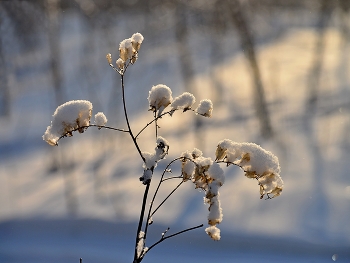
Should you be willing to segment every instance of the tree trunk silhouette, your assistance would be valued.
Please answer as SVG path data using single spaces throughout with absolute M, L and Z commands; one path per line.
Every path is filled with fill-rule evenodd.
M 61 105 L 64 101 L 64 95 L 62 83 L 62 73 L 60 68 L 61 62 L 61 53 L 59 37 L 59 25 L 58 27 L 60 8 L 60 0 L 45 0 L 45 6 L 47 14 L 48 24 L 48 38 L 50 54 L 50 66 L 52 74 L 52 79 L 54 90 L 56 106 Z M 52 163 L 50 169 L 52 172 L 60 169 L 63 175 L 65 184 L 65 195 L 67 211 L 69 215 L 76 215 L 78 208 L 78 203 L 76 191 L 75 178 L 73 171 L 74 165 L 73 161 L 67 156 L 65 147 L 62 145 L 58 151 L 52 151 Z M 56 156 L 58 152 L 59 156 Z
M 256 56 L 253 38 L 248 27 L 248 23 L 247 19 L 244 14 L 241 6 L 239 0 L 226 0 L 227 5 L 230 12 L 230 16 L 234 25 L 238 31 L 241 38 L 241 45 L 244 53 L 248 61 L 251 68 L 251 72 L 253 80 L 254 86 L 254 102 L 256 109 L 256 113 L 260 123 L 260 132 L 263 138 L 271 138 L 273 135 L 273 130 L 271 124 L 270 118 L 267 107 L 264 90 L 261 78 L 261 76 Z
M 192 60 L 193 59 L 191 53 L 188 43 L 189 42 L 188 33 L 187 19 L 185 3 L 184 5 L 181 1 L 178 1 L 175 11 L 175 34 L 177 45 L 178 52 L 179 56 L 180 70 L 183 80 L 185 88 L 185 90 L 195 95 L 196 97 L 196 91 L 191 82 L 195 72 L 194 67 Z M 204 149 L 204 136 L 202 127 L 203 123 L 199 118 L 195 118 L 194 123 L 195 125 L 194 130 L 196 137 L 195 146 Z
M 11 99 L 10 97 L 10 93 L 7 76 L 7 66 L 5 62 L 5 54 L 3 48 L 3 44 L 1 40 L 0 42 L 0 69 L 1 67 L 0 74 L 0 117 L 9 117 L 10 115 L 10 103 Z M 2 28 L 3 24 L 4 26 L 3 19 L 4 19 L 1 14 L 0 17 L 0 27 Z M 0 8 L 0 15 L 3 11 L 2 8 L 1 10 Z
M 320 78 L 322 70 L 324 53 L 325 47 L 325 33 L 327 26 L 329 22 L 333 7 L 332 1 L 326 0 L 320 0 L 320 4 L 319 15 L 317 25 L 317 37 L 315 45 L 312 64 L 308 81 L 307 85 L 308 91 L 308 97 L 306 103 L 305 112 L 305 116 L 307 119 L 315 113 L 319 92 Z

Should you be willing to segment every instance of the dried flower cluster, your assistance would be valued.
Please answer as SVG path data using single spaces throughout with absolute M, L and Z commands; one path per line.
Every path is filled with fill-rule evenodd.
M 149 92 L 148 100 L 149 102 L 149 109 L 154 112 L 156 112 L 159 117 L 165 108 L 170 105 L 171 106 L 170 115 L 172 115 L 176 110 L 181 109 L 185 112 L 186 111 L 192 109 L 193 104 L 196 102 L 194 95 L 188 92 L 185 92 L 179 96 L 174 99 L 172 97 L 172 93 L 171 89 L 167 86 L 163 84 L 159 84 L 153 87 Z M 201 100 L 198 106 L 195 111 L 198 114 L 207 117 L 212 117 L 213 105 L 210 99 L 204 99 L 206 100 Z
M 83 133 L 90 125 L 90 121 L 92 114 L 92 110 L 93 106 L 91 102 L 86 100 L 72 100 L 74 101 L 69 101 L 59 106 L 55 111 L 53 115 L 53 119 L 50 126 L 48 126 L 42 138 L 49 144 L 53 146 L 58 145 L 58 140 L 63 137 L 68 136 L 72 136 L 74 131 L 79 131 L 79 133 Z M 101 128 L 103 126 L 107 123 L 107 119 L 104 113 L 100 112 L 95 115 L 95 122 L 97 126 Z
M 183 180 L 186 181 L 191 180 L 195 184 L 195 188 L 199 188 L 205 191 L 204 202 L 209 205 L 208 211 L 209 209 L 208 222 L 209 226 L 206 231 L 212 239 L 216 240 L 220 240 L 220 230 L 215 226 L 221 222 L 223 217 L 222 210 L 219 197 L 219 188 L 223 185 L 225 181 L 224 172 L 219 165 L 210 158 L 203 157 L 201 151 L 195 148 L 192 152 L 188 151 L 182 153 L 182 170 Z
M 138 52 L 144 39 L 144 37 L 139 33 L 134 33 L 131 38 L 124 39 L 124 40 L 120 42 L 119 47 L 119 57 L 116 61 L 116 68 L 120 74 L 123 74 L 126 68 L 128 63 L 134 64 L 137 60 L 138 56 Z M 109 65 L 113 66 L 112 60 L 112 56 L 109 52 L 106 56 L 107 62 L 108 60 Z
M 81 133 L 83 133 L 87 125 L 89 125 L 92 112 L 92 106 L 91 102 L 84 100 L 76 100 L 67 102 L 59 106 L 55 111 L 53 115 L 53 119 L 50 126 L 48 126 L 43 137 L 44 140 L 51 145 L 57 145 L 58 140 L 62 136 L 72 136 L 73 131 L 77 130 Z
M 226 139 L 219 142 L 216 151 L 216 160 L 221 162 L 221 160 L 229 165 L 234 164 L 239 166 L 244 170 L 245 174 L 248 178 L 256 178 L 259 182 L 261 199 L 265 194 L 269 196 L 270 194 L 274 197 L 278 196 L 281 194 L 283 187 L 283 181 L 280 176 L 280 168 L 278 158 L 270 152 L 265 150 L 257 144 L 251 143 L 239 143 Z

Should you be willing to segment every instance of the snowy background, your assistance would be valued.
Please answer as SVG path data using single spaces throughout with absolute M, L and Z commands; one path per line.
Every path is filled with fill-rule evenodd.
M 145 37 L 137 63 L 129 68 L 126 77 L 126 100 L 131 117 L 131 127 L 138 132 L 153 117 L 148 110 L 148 92 L 152 86 L 161 83 L 170 86 L 175 97 L 186 91 L 194 93 L 198 101 L 207 97 L 214 102 L 213 117 L 209 119 L 196 116 L 190 111 L 161 119 L 159 133 L 170 142 L 170 153 L 166 160 L 159 163 L 152 188 L 167 162 L 177 157 L 184 151 L 197 147 L 213 159 L 217 143 L 225 138 L 240 142 L 256 142 L 279 157 L 285 186 L 281 196 L 272 200 L 260 200 L 257 181 L 247 179 L 237 167 L 226 168 L 226 184 L 220 189 L 224 218 L 220 226 L 222 240 L 213 242 L 201 228 L 163 242 L 145 257 L 144 262 L 235 262 L 350 262 L 350 55 L 350 2 L 346 0 L 268 1 L 241 1 L 239 6 L 233 1 L 123 1 L 119 2 L 83 0 L 70 1 L 48 0 L 44 1 L 0 1 L 0 262 L 78 262 L 81 257 L 84 263 L 106 262 L 132 262 L 134 239 L 144 187 L 138 179 L 142 173 L 142 164 L 127 134 L 91 128 L 85 133 L 61 140 L 59 147 L 51 147 L 41 139 L 57 106 L 72 99 L 88 99 L 94 104 L 94 113 L 104 111 L 111 127 L 126 128 L 123 118 L 119 76 L 108 65 L 104 55 L 111 53 L 114 60 L 118 57 L 118 43 L 138 31 Z M 168 226 L 171 233 L 206 222 L 207 208 L 203 203 L 203 195 L 189 183 L 183 185 L 156 215 L 150 228 L 149 245 L 158 240 Z M 154 130 L 150 127 L 138 138 L 142 151 L 151 151 L 154 147 Z M 253 41 L 258 74 L 254 75 L 249 48 L 241 44 L 245 38 Z M 161 188 L 159 201 L 175 186 L 169 182 Z M 258 96 L 256 90 L 258 75 L 265 96 Z M 262 115 L 263 109 L 257 106 L 259 99 L 266 105 L 268 115 Z M 262 118 L 267 118 L 271 128 L 264 131 Z M 179 172 L 179 164 L 172 167 L 174 175 Z M 232 16 L 239 17 L 245 18 L 237 22 Z

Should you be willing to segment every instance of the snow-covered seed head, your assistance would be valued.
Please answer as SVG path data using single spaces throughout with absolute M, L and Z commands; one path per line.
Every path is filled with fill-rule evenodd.
M 123 59 L 119 58 L 116 60 L 116 65 L 118 69 L 123 70 L 125 66 L 125 61 Z
M 201 100 L 198 106 L 195 111 L 196 111 L 197 114 L 207 117 L 212 117 L 213 105 L 211 101 L 212 100 L 206 99 L 205 100 Z
M 90 123 L 90 119 L 92 114 L 92 104 L 90 101 L 82 100 L 74 100 L 65 103 L 59 106 L 55 111 L 53 115 L 53 119 L 50 126 L 48 126 L 43 138 L 48 144 L 53 145 L 57 145 L 58 140 L 63 136 L 71 136 L 73 131 L 77 130 L 81 133 L 83 133 Z
M 184 93 L 174 99 L 171 105 L 172 109 L 176 110 L 177 109 L 183 109 L 183 111 L 189 110 L 195 102 L 196 101 L 194 95 L 190 93 L 186 92 L 184 92 Z
M 150 110 L 155 111 L 155 112 L 159 110 L 160 112 L 158 113 L 160 113 L 171 103 L 173 99 L 172 97 L 172 93 L 171 89 L 167 86 L 163 84 L 159 84 L 157 85 L 152 87 L 150 91 L 149 92 L 148 100 L 149 102 Z
M 205 230 L 208 235 L 214 240 L 216 241 L 220 240 L 220 229 L 215 226 L 211 226 L 205 229 Z
M 106 56 L 106 58 L 109 64 L 111 65 L 112 63 L 112 56 L 109 52 Z
M 192 176 L 195 170 L 196 166 L 193 162 L 187 159 L 186 160 L 182 162 L 182 169 L 183 181 L 185 181 L 189 180 Z
M 95 116 L 95 122 L 98 127 L 106 126 L 104 125 L 107 123 L 107 119 L 104 113 L 102 112 L 98 112 Z
M 128 59 L 131 59 L 135 52 L 135 51 L 132 45 L 132 41 L 130 37 L 129 39 L 126 39 L 121 42 L 120 41 L 119 49 L 120 57 L 124 62 L 128 61 Z
M 225 158 L 227 150 L 227 149 L 222 148 L 220 145 L 218 145 L 215 153 L 216 158 L 215 160 L 219 161 Z
M 279 175 L 272 172 L 267 171 L 261 176 L 260 176 L 258 180 L 260 185 L 260 194 L 262 199 L 265 194 L 272 194 L 274 198 L 275 197 L 280 195 L 283 189 L 283 181 Z
M 215 156 L 216 154 L 216 160 L 219 161 L 225 158 L 227 153 L 228 149 L 232 148 L 233 144 L 233 142 L 232 141 L 228 139 L 224 139 L 224 140 L 219 141 L 216 151 Z
M 136 33 L 132 35 L 131 39 L 132 45 L 134 49 L 136 52 L 139 51 L 141 45 L 144 39 L 144 38 L 141 33 Z
M 202 151 L 196 148 L 194 148 L 191 154 L 193 159 L 196 159 L 202 156 L 203 152 L 202 154 Z
M 211 179 L 218 183 L 219 186 L 221 186 L 225 183 L 225 179 L 224 172 L 218 163 L 215 162 L 209 167 L 208 172 L 208 177 L 209 175 Z
M 158 136 L 156 141 L 157 145 L 155 149 L 156 155 L 158 159 L 158 162 L 161 158 L 162 159 L 168 154 L 169 146 L 169 142 L 164 138 L 160 136 Z

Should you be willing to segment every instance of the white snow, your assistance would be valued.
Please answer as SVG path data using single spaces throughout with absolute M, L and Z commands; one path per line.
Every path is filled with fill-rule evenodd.
M 208 99 L 203 99 L 205 100 L 201 100 L 198 106 L 195 111 L 199 114 L 204 116 L 207 117 L 211 117 L 212 115 L 213 107 L 213 103 Z
M 171 104 L 172 109 L 181 109 L 186 110 L 190 109 L 195 102 L 196 101 L 194 95 L 188 92 L 185 92 L 179 96 L 175 98 Z
M 108 121 L 106 117 L 103 112 L 98 112 L 95 116 L 95 124 L 100 127 L 105 126 L 105 125 L 107 122 Z
M 50 126 L 48 126 L 43 137 L 44 140 L 51 145 L 56 145 L 58 140 L 62 136 L 67 135 L 71 135 L 71 132 L 79 128 L 83 128 L 78 132 L 84 132 L 84 127 L 89 126 L 92 112 L 92 104 L 90 101 L 82 100 L 73 100 L 65 103 L 59 106 L 55 111 L 53 115 L 53 119 Z

